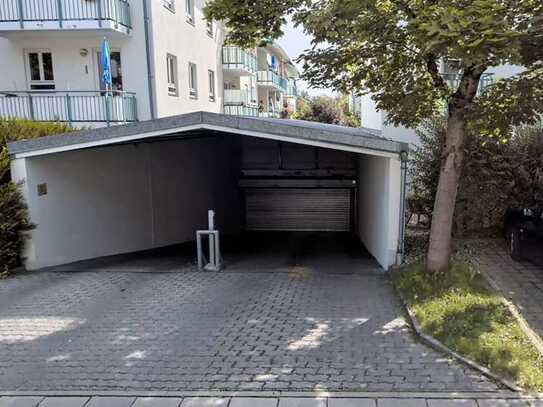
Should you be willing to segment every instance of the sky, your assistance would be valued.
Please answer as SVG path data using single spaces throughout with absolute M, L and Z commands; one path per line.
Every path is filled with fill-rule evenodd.
M 301 72 L 303 66 L 299 63 L 296 64 L 296 60 L 303 51 L 311 47 L 309 36 L 305 34 L 301 26 L 296 27 L 290 22 L 283 28 L 284 36 L 277 41 L 284 49 Z M 307 84 L 303 81 L 299 81 L 299 88 L 307 90 L 310 96 L 327 95 L 332 95 L 333 91 L 329 89 L 309 88 Z

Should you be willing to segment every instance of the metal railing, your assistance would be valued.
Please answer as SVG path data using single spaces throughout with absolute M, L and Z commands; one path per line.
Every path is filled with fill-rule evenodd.
M 0 23 L 5 22 L 19 22 L 21 30 L 25 28 L 25 23 L 36 22 L 57 22 L 60 29 L 66 22 L 81 21 L 96 21 L 100 27 L 103 21 L 110 21 L 130 29 L 131 27 L 130 5 L 128 0 L 0 0 Z
M 239 47 L 233 46 L 223 46 L 222 51 L 222 59 L 223 67 L 227 69 L 243 69 L 253 73 L 257 71 L 257 59 L 255 55 Z
M 255 106 L 259 105 L 256 99 L 256 94 L 251 94 L 251 90 L 224 89 L 224 96 L 223 103 L 226 105 L 236 105 Z
M 287 91 L 287 96 L 297 97 L 298 95 L 298 91 L 296 82 L 292 80 L 288 80 Z
M 484 73 L 481 77 L 479 84 L 478 93 L 480 94 L 484 93 L 487 88 L 493 83 L 494 79 L 494 73 Z M 442 74 L 442 76 L 450 88 L 454 90 L 458 89 L 458 87 L 462 78 L 462 74 Z
M 275 72 L 270 70 L 265 71 L 257 71 L 257 80 L 258 84 L 264 85 L 268 86 L 273 85 L 279 88 L 284 91 L 288 90 L 287 89 L 287 79 L 286 79 Z
M 259 116 L 258 109 L 259 108 L 246 106 L 238 105 L 226 105 L 225 104 L 224 109 L 225 114 L 229 115 L 244 116 L 250 116 L 255 117 Z
M 137 121 L 137 109 L 136 94 L 131 92 L 112 91 L 107 95 L 102 91 L 0 91 L 0 118 L 17 118 L 48 122 L 85 123 L 121 123 Z
M 259 117 L 270 118 L 280 118 L 281 116 L 280 112 L 278 111 L 263 111 L 258 113 Z

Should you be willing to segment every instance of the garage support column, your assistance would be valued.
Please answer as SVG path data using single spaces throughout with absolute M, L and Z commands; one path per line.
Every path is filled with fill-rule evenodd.
M 25 202 L 31 212 L 34 203 L 32 199 L 34 195 L 31 192 L 28 180 L 29 166 L 30 163 L 28 159 L 24 158 L 14 158 L 12 157 L 10 165 L 11 175 L 11 180 L 17 184 Z M 35 262 L 35 249 L 32 240 L 28 239 L 25 245 L 25 249 L 22 257 L 26 259 L 26 263 L 30 265 Z M 46 183 L 45 188 L 46 193 Z
M 401 163 L 401 174 L 400 209 L 399 226 L 398 245 L 396 263 L 398 266 L 402 264 L 404 260 L 405 250 L 405 229 L 407 189 L 407 181 L 408 159 L 408 155 L 407 151 L 403 151 L 400 155 Z

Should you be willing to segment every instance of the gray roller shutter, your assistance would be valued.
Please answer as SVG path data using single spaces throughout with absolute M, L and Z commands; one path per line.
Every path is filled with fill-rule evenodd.
M 337 189 L 325 188 L 319 189 L 297 188 L 250 188 L 245 190 L 246 216 L 246 229 L 251 230 L 312 231 L 349 231 L 351 223 L 351 189 Z

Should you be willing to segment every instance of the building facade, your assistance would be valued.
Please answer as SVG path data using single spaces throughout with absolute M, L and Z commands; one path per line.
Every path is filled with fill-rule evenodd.
M 206 21 L 203 14 L 204 0 L 42 0 L 38 2 L 29 0 L 1 0 L 0 12 L 0 117 L 12 117 L 67 122 L 75 126 L 97 127 L 164 117 L 196 111 L 224 112 L 229 114 L 277 117 L 286 107 L 295 108 L 292 100 L 298 71 L 278 44 L 270 43 L 251 51 L 224 45 L 224 29 L 222 23 Z M 100 44 L 105 37 L 111 48 L 112 90 L 106 93 L 100 63 Z

